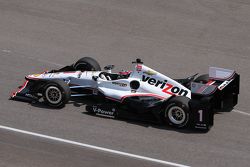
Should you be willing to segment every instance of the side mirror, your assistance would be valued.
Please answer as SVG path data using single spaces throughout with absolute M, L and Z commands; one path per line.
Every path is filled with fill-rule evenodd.
M 111 70 L 114 69 L 115 65 L 108 65 L 104 67 L 104 70 L 107 70 L 110 74 L 111 72 Z

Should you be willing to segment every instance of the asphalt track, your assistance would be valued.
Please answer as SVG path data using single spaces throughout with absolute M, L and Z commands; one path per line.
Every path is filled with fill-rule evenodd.
M 246 0 L 153 0 L 116 0 L 7 0 L 0 0 L 0 88 L 1 92 L 0 101 L 0 125 L 24 130 L 120 151 L 190 166 L 249 166 L 250 160 L 250 100 L 250 65 L 250 2 Z M 91 56 L 97 59 L 102 65 L 115 64 L 117 70 L 131 68 L 130 62 L 139 56 L 148 66 L 175 78 L 191 75 L 197 72 L 206 73 L 209 66 L 216 66 L 226 68 L 233 68 L 241 74 L 241 91 L 239 102 L 234 111 L 215 115 L 215 126 L 207 133 L 199 133 L 188 130 L 176 130 L 145 123 L 107 119 L 92 116 L 85 114 L 85 102 L 71 102 L 64 108 L 60 110 L 54 110 L 41 105 L 35 105 L 7 100 L 10 92 L 22 83 L 24 76 L 30 73 L 38 73 L 47 69 L 59 68 L 64 65 L 70 64 L 83 56 Z M 147 161 L 49 140 L 5 130 L 0 130 L 0 166 L 23 166 L 27 167 L 32 166 L 158 166 L 164 165 Z

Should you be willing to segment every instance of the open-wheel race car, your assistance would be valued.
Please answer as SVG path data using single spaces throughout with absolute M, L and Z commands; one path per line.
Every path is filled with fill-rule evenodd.
M 238 74 L 233 70 L 214 67 L 209 67 L 209 74 L 200 75 L 196 74 L 183 79 L 173 79 L 144 65 L 142 61 L 138 58 L 134 63 L 134 69 L 131 71 L 122 71 L 117 73 L 111 72 L 115 65 L 109 65 L 104 67 L 104 71 L 102 71 L 99 64 L 95 59 L 88 57 L 83 57 L 75 63 L 57 70 L 46 71 L 40 74 L 33 74 L 25 77 L 26 81 L 19 89 L 11 95 L 11 99 L 44 102 L 50 106 L 58 108 L 63 107 L 72 97 L 91 96 L 97 96 L 101 97 L 102 101 L 91 105 L 86 105 L 86 110 L 91 113 L 97 115 L 112 118 L 128 118 L 155 121 L 161 123 L 166 123 L 177 128 L 192 127 L 199 129 L 208 130 L 213 124 L 214 111 L 222 111 L 227 109 L 231 109 L 238 103 L 239 85 L 240 80 Z

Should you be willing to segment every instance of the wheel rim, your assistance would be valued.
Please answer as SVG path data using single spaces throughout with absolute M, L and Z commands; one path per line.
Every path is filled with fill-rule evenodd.
M 174 107 L 170 107 L 168 110 L 168 117 L 171 122 L 175 124 L 179 125 L 185 122 L 186 116 L 185 111 L 181 108 L 177 106 L 172 106 Z
M 47 99 L 49 103 L 53 104 L 57 104 L 60 103 L 61 99 L 62 101 L 62 94 L 60 90 L 58 90 L 60 89 L 54 86 L 51 86 L 47 88 L 45 94 L 46 95 L 46 99 Z

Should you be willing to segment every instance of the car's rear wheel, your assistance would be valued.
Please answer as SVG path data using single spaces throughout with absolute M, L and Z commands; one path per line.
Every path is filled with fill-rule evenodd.
M 76 69 L 74 70 L 85 71 L 101 71 L 101 68 L 98 62 L 94 59 L 90 57 L 84 57 L 80 59 L 72 66 Z
M 50 106 L 56 108 L 60 108 L 64 107 L 67 102 L 69 101 L 70 97 L 70 89 L 69 87 L 64 81 L 60 80 L 52 80 L 54 81 L 49 81 L 45 86 L 43 90 L 43 97 L 45 102 Z
M 171 126 L 179 128 L 182 128 L 187 126 L 189 121 L 189 115 L 190 111 L 189 104 L 190 99 L 186 97 L 182 96 L 179 96 L 171 98 L 165 108 L 164 113 L 164 118 L 165 122 Z
M 194 82 L 205 84 L 209 81 L 209 74 L 203 74 L 205 75 L 201 75 L 194 80 Z

